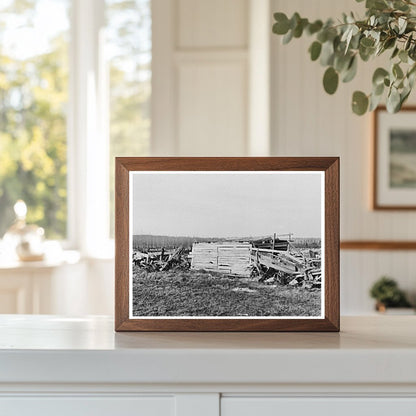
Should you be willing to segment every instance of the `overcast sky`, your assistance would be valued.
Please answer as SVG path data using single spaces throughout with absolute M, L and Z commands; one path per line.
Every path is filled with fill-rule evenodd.
M 193 173 L 133 173 L 133 234 L 143 234 L 177 236 L 214 237 L 232 237 L 265 236 L 275 233 L 281 234 L 293 233 L 295 237 L 321 237 L 321 172 L 289 173 L 276 172 L 270 173 Z

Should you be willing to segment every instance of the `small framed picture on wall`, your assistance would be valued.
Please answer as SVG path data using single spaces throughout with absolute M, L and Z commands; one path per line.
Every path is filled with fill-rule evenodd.
M 374 111 L 374 140 L 373 147 L 374 163 L 373 186 L 373 208 L 377 210 L 416 210 L 416 107 L 405 107 L 399 113 L 393 114 L 388 113 L 385 107 L 380 107 Z

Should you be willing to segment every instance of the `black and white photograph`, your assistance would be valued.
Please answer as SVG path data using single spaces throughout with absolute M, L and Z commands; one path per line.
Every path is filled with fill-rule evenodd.
M 149 172 L 130 172 L 130 318 L 184 318 L 242 317 L 316 318 L 324 315 L 324 283 L 324 173 L 311 171 L 271 172 L 213 172 Z

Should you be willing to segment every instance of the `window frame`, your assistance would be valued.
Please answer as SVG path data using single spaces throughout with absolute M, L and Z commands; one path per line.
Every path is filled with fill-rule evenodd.
M 67 183 L 68 193 L 67 240 L 64 244 L 65 248 L 78 249 L 84 257 L 111 258 L 114 254 L 114 241 L 109 238 L 109 185 L 108 78 L 107 64 L 105 58 L 105 0 L 72 0 L 71 5 L 70 51 L 69 108 L 67 118 L 67 158 L 68 170 Z

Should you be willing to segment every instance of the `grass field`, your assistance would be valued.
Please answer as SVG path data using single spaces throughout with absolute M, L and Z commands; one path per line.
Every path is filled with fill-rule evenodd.
M 147 272 L 134 266 L 133 275 L 133 316 L 320 316 L 321 294 L 320 290 L 310 290 L 288 286 L 272 285 L 257 282 L 256 280 L 225 276 L 221 274 L 196 271 Z

